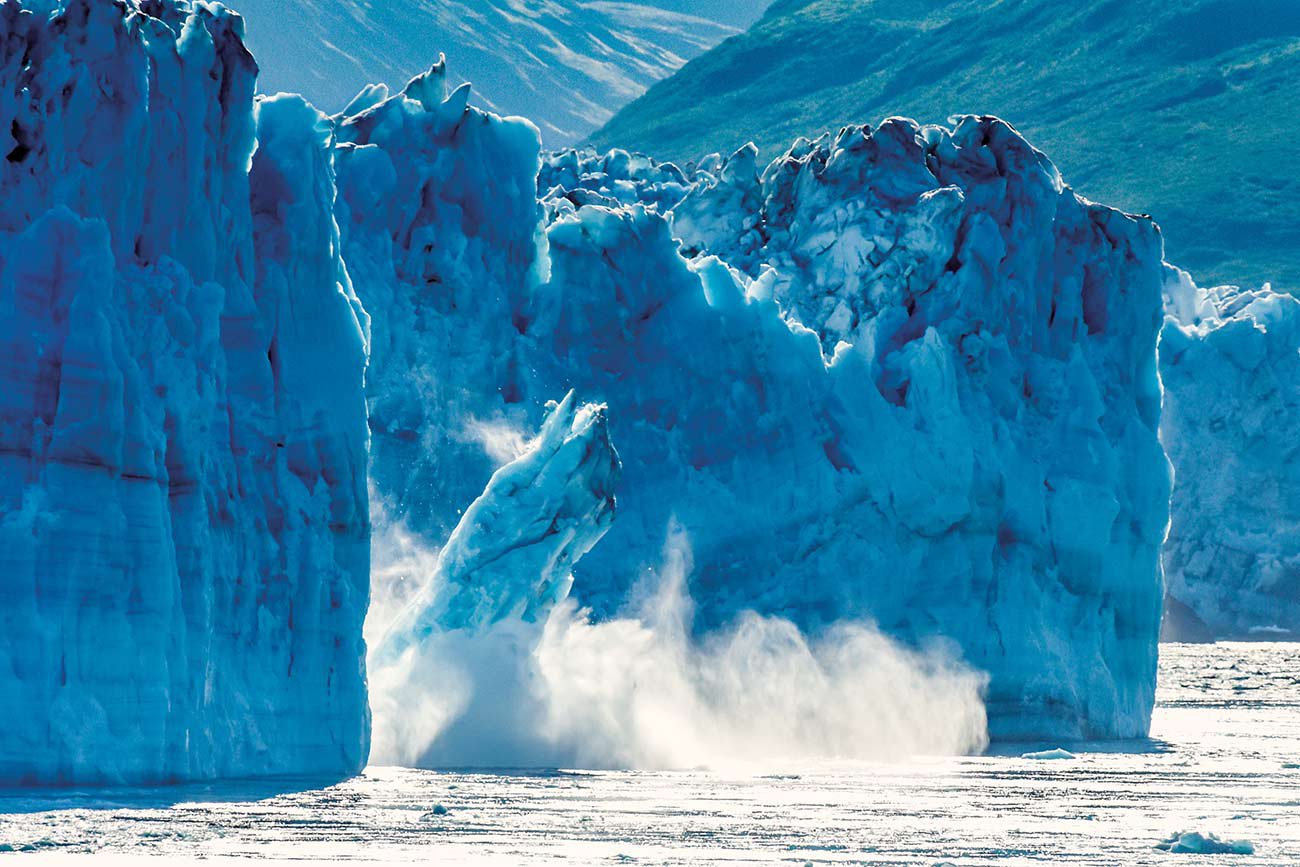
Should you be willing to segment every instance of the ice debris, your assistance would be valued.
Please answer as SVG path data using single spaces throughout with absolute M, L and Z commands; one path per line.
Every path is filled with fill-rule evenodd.
M 1179 854 L 1228 854 L 1251 855 L 1255 854 L 1255 847 L 1251 842 L 1244 840 L 1222 840 L 1213 833 L 1206 833 L 1185 831 L 1176 833 L 1154 846 L 1159 850 Z

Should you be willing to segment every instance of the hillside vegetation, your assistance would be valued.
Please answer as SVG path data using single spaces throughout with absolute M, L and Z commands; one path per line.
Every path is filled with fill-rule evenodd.
M 682 162 L 711 151 L 727 152 L 752 139 L 768 159 L 780 155 L 794 138 L 899 114 L 934 123 L 962 113 L 995 114 L 1009 120 L 1056 162 L 1068 182 L 1085 196 L 1132 212 L 1153 214 L 1164 228 L 1169 259 L 1193 271 L 1199 282 L 1273 283 L 1281 288 L 1300 288 L 1300 182 L 1289 166 L 1300 153 L 1292 130 L 1300 105 L 1300 4 L 1292 0 L 1120 0 L 1083 4 L 1044 0 L 777 0 L 756 26 L 696 59 L 619 112 L 590 142 L 599 147 L 619 146 Z

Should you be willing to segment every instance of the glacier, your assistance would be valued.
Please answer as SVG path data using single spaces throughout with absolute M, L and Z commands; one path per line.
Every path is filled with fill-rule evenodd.
M 369 733 L 361 628 L 368 596 L 369 525 L 365 404 L 366 321 L 337 253 L 329 124 L 300 99 L 254 102 L 256 64 L 241 44 L 242 21 L 215 4 L 9 1 L 0 6 L 0 128 L 6 130 L 0 172 L 0 535 L 0 700 L 7 712 L 0 740 L 0 783 L 129 783 L 274 774 L 351 774 L 365 763 Z
M 376 489 L 409 527 L 433 540 L 446 539 L 520 432 L 540 426 L 546 400 L 568 391 L 609 406 L 610 434 L 622 457 L 618 520 L 574 568 L 574 595 L 599 618 L 617 615 L 675 521 L 692 542 L 696 631 L 721 627 L 745 609 L 785 617 L 814 634 L 843 619 L 867 619 L 906 642 L 952 639 L 971 664 L 990 673 L 989 724 L 997 737 L 1137 736 L 1150 722 L 1162 597 L 1159 554 L 1168 518 L 1169 467 L 1157 437 L 1161 397 L 1156 362 L 1164 272 L 1155 224 L 1077 198 L 1048 161 L 1003 122 L 969 117 L 951 130 L 896 120 L 797 145 L 764 170 L 749 151 L 696 168 L 694 177 L 625 156 L 540 155 L 534 127 L 473 109 L 466 88 L 450 89 L 441 63 L 397 94 L 372 94 L 339 119 L 340 227 L 356 290 L 374 317 L 370 391 Z
M 551 650 L 649 634 L 629 618 L 671 539 L 691 551 L 679 580 L 693 616 L 667 619 L 675 642 L 641 660 L 700 658 L 684 668 L 706 720 L 732 718 L 698 689 L 735 672 L 699 651 L 736 641 L 797 648 L 811 677 L 842 669 L 850 684 L 873 656 L 901 660 L 885 672 L 938 672 L 928 684 L 954 701 L 907 704 L 908 720 L 950 707 L 948 744 L 982 744 L 985 708 L 974 709 L 987 672 L 987 730 L 999 738 L 1144 736 L 1150 723 L 1163 586 L 1159 552 L 1169 518 L 1170 468 L 1158 437 L 1161 398 L 1156 349 L 1168 276 L 1155 223 L 1082 200 L 1010 125 L 970 116 L 947 128 L 895 119 L 796 144 L 766 167 L 752 148 L 682 169 L 629 154 L 543 154 L 536 126 L 476 109 L 441 61 L 397 92 L 372 86 L 331 118 L 294 96 L 254 97 L 257 66 L 242 44 L 242 19 L 215 3 L 34 0 L 0 6 L 0 128 L 11 136 L 0 169 L 0 376 L 0 587 L 4 596 L 0 696 L 22 712 L 0 738 L 0 783 L 75 783 L 355 772 L 367 762 L 370 738 L 364 623 L 370 598 L 372 513 L 437 553 L 430 579 L 377 636 L 376 715 L 413 697 L 401 677 L 437 677 L 445 635 L 551 636 Z M 561 650 L 547 664 L 573 682 L 573 662 Z M 588 704 L 619 709 L 626 698 L 604 693 Z M 842 666 L 835 635 L 859 649 Z M 387 727 L 384 750 L 412 736 Z
M 1210 289 L 1198 288 L 1187 273 L 1170 267 L 1166 284 L 1168 318 L 1161 340 L 1160 363 L 1165 389 L 1165 411 L 1161 435 L 1175 469 L 1170 533 L 1163 554 L 1171 599 L 1191 610 L 1211 635 L 1295 637 L 1300 631 L 1300 480 L 1294 435 L 1300 403 L 1300 300 L 1266 286 L 1255 291 L 1227 285 Z

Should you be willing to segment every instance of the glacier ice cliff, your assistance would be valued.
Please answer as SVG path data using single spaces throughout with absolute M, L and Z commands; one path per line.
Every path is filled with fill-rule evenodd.
M 369 530 L 364 396 L 365 320 L 337 252 L 330 124 L 299 99 L 254 103 L 255 63 L 241 44 L 242 21 L 214 3 L 69 1 L 0 3 L 0 202 L 0 674 L 0 783 L 134 782 L 294 773 L 346 774 L 365 764 L 369 733 L 361 629 L 368 597 Z
M 999 120 L 966 117 L 951 130 L 896 119 L 797 144 L 765 168 L 750 149 L 682 171 L 627 154 L 542 156 L 536 127 L 476 110 L 440 63 L 396 93 L 369 87 L 342 114 L 327 119 L 296 96 L 254 100 L 256 65 L 242 45 L 240 19 L 215 3 L 13 0 L 0 6 L 0 200 L 0 592 L 0 698 L 23 711 L 0 737 L 0 782 L 134 781 L 295 773 L 350 773 L 365 764 L 369 738 L 363 625 L 369 597 L 371 489 L 385 514 L 439 552 L 436 581 L 398 620 L 376 659 L 401 659 L 432 635 L 538 623 L 571 593 L 600 625 L 624 613 L 672 534 L 689 540 L 691 628 L 702 635 L 751 617 L 814 648 L 844 623 L 874 623 L 884 635 L 922 649 L 950 645 L 988 677 L 988 723 L 995 737 L 1144 735 L 1152 706 L 1161 600 L 1160 548 L 1169 516 L 1169 467 L 1157 437 L 1161 396 L 1155 355 L 1165 274 L 1155 225 L 1076 198 L 1049 161 Z
M 1165 388 L 1165 411 L 1161 435 L 1175 468 L 1171 528 L 1163 556 L 1171 597 L 1192 610 L 1213 635 L 1300 635 L 1300 470 L 1295 433 L 1300 403 L 1300 299 L 1270 289 L 1244 290 L 1235 287 L 1197 288 L 1186 273 L 1170 268 L 1167 289 L 1168 320 L 1161 341 L 1160 362 Z
M 956 641 L 971 664 L 990 672 L 989 721 L 996 736 L 1124 736 L 1145 734 L 1152 705 L 1162 588 L 1158 555 L 1168 518 L 1169 470 L 1156 434 L 1161 406 L 1155 344 L 1161 323 L 1162 247 L 1154 224 L 1076 198 L 1048 161 L 1001 121 L 969 117 L 952 130 L 895 120 L 794 147 L 764 170 L 749 151 L 702 166 L 698 178 L 677 177 L 631 159 L 555 155 L 542 162 L 532 126 L 468 108 L 466 90 L 446 91 L 441 65 L 389 98 L 369 98 L 339 119 L 340 230 L 357 291 L 374 316 L 371 409 L 376 487 L 416 531 L 444 540 L 524 431 L 540 425 L 545 400 L 568 391 L 609 406 L 611 435 L 623 458 L 618 520 L 574 569 L 576 596 L 600 617 L 619 612 L 640 570 L 655 563 L 668 526 L 677 521 L 691 541 L 697 630 L 724 624 L 744 609 L 783 616 L 814 632 L 846 618 L 875 620 L 887 634 L 918 643 L 940 635 Z

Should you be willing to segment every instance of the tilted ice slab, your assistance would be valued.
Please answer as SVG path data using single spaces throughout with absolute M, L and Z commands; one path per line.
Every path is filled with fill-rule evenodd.
M 535 676 L 528 661 L 556 604 L 569 597 L 573 567 L 610 528 L 620 461 L 610 441 L 604 407 L 578 404 L 572 392 L 551 408 L 539 433 L 520 456 L 497 471 L 441 549 L 431 574 L 419 576 L 424 582 L 400 610 L 378 629 L 369 656 L 375 723 L 375 762 L 420 766 L 434 758 L 428 752 L 436 740 L 469 740 L 451 748 L 461 763 L 468 752 L 490 765 L 510 759 L 493 751 L 502 728 L 514 733 L 509 738 L 526 741 L 538 734 L 527 729 L 536 719 L 534 692 L 522 682 Z M 472 659 L 492 673 L 486 683 L 465 684 L 460 668 Z M 494 709 L 483 718 L 475 710 L 485 702 Z
M 610 441 L 603 406 L 577 405 L 572 392 L 552 408 L 534 443 L 518 458 L 495 472 L 483 493 L 468 509 L 439 554 L 436 572 L 394 620 L 373 653 L 380 658 L 397 656 L 437 631 L 478 630 L 510 618 L 541 622 L 553 606 L 570 595 L 573 568 L 610 528 L 615 508 L 613 492 L 619 473 L 619 459 Z
M 617 612 L 643 568 L 654 563 L 674 518 L 691 538 L 699 630 L 720 624 L 746 608 L 788 616 L 813 631 L 845 618 L 873 618 L 890 634 L 920 643 L 942 635 L 992 676 L 990 711 L 996 735 L 1143 735 L 1150 719 L 1162 590 L 1158 557 L 1168 513 L 1169 470 L 1156 435 L 1160 402 L 1154 345 L 1161 320 L 1161 241 L 1151 222 L 1078 200 L 1046 159 L 1000 121 L 968 118 L 952 131 L 898 121 L 801 144 L 761 173 L 751 153 L 710 167 L 709 176 L 668 218 L 639 204 L 611 206 L 630 190 L 594 177 L 574 196 L 555 180 L 543 217 L 532 188 L 540 166 L 535 130 L 467 108 L 467 91 L 445 92 L 440 66 L 389 99 L 368 98 L 339 123 L 340 221 L 347 259 L 363 302 L 375 313 L 371 411 L 377 488 L 411 527 L 443 540 L 524 431 L 540 424 L 543 401 L 566 390 L 610 406 L 611 434 L 623 457 L 619 519 L 576 568 L 574 594 L 600 616 Z M 560 159 L 541 181 L 591 172 Z
M 337 253 L 328 123 L 300 100 L 254 104 L 255 63 L 241 45 L 241 21 L 216 5 L 147 0 L 137 5 L 69 0 L 0 4 L 0 202 L 0 609 L 0 783 L 130 782 L 263 774 L 355 772 L 365 761 L 369 730 L 361 630 L 368 594 L 364 319 Z
M 1185 273 L 1170 268 L 1167 289 L 1169 317 L 1162 336 L 1160 358 L 1165 390 L 1165 409 L 1161 435 L 1175 469 L 1170 532 L 1163 556 L 1171 595 L 1190 608 L 1218 636 L 1300 632 L 1300 445 L 1295 436 L 1300 415 L 1300 299 L 1267 288 L 1252 291 L 1229 287 L 1199 290 Z

